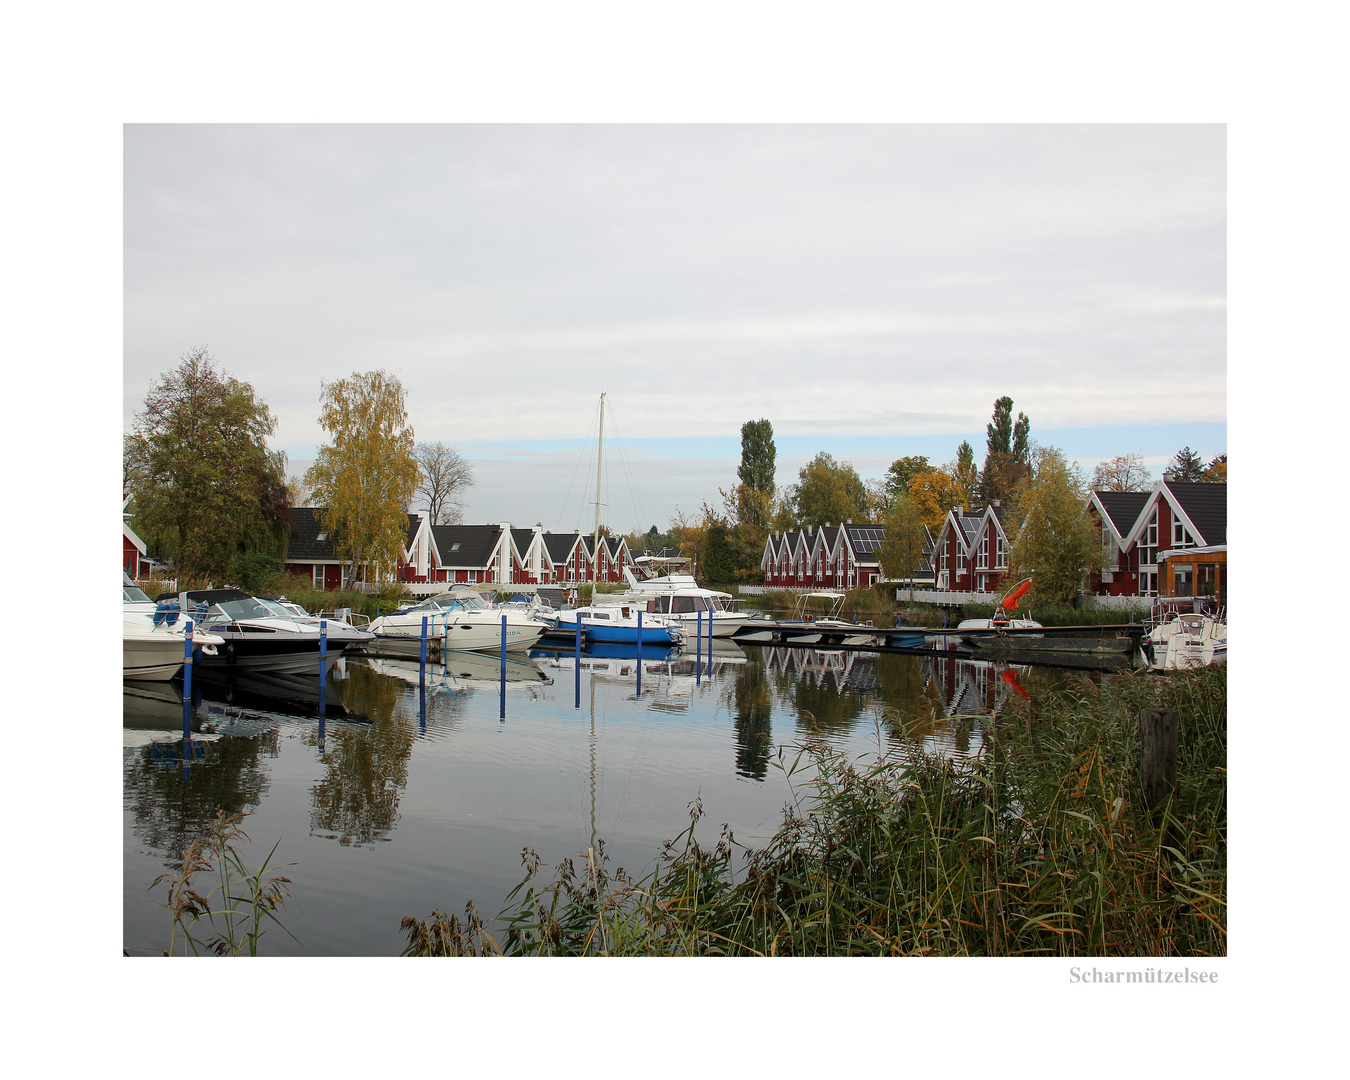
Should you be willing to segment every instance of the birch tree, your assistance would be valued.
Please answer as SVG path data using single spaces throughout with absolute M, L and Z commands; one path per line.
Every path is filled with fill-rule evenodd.
M 416 493 L 420 477 L 412 428 L 407 423 L 404 389 L 397 378 L 379 369 L 322 384 L 320 423 L 333 442 L 322 447 L 304 482 L 313 489 L 313 501 L 322 507 L 321 520 L 333 539 L 339 554 L 353 569 L 367 565 L 378 575 L 390 575 L 397 566 L 406 537 L 407 507 Z
M 421 474 L 417 492 L 427 510 L 433 525 L 460 524 L 464 493 L 474 485 L 473 466 L 458 451 L 443 442 L 417 444 L 416 455 Z

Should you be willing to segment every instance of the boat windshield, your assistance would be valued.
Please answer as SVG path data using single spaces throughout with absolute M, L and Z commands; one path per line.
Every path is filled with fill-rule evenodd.
M 296 612 L 292 609 L 278 602 L 267 600 L 259 597 L 254 599 L 268 609 L 270 613 L 276 616 L 287 618 L 294 618 L 298 617 Z
M 440 594 L 429 598 L 409 609 L 409 614 L 433 614 L 458 610 L 484 610 L 489 607 L 478 594 L 470 591 L 457 591 L 452 593 Z
M 123 585 L 124 603 L 154 603 L 149 596 L 142 590 L 138 587 L 133 585 Z
M 246 597 L 238 599 L 224 601 L 213 606 L 211 614 L 218 612 L 231 620 L 246 619 L 259 619 L 276 617 L 276 613 L 267 606 L 265 602 L 252 597 Z M 286 613 L 286 617 L 293 617 L 290 613 Z
M 688 614 L 706 610 L 724 610 L 718 597 L 675 595 L 673 596 L 660 596 L 648 602 L 648 611 L 665 614 Z

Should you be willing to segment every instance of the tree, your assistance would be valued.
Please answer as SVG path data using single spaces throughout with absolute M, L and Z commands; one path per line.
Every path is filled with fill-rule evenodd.
M 416 493 L 421 499 L 434 525 L 458 524 L 462 519 L 463 496 L 474 484 L 472 464 L 457 451 L 443 442 L 418 443 L 415 453 L 420 472 L 420 480 Z
M 974 460 L 974 451 L 968 440 L 963 440 L 958 449 L 956 462 L 952 472 L 961 490 L 960 502 L 964 505 L 973 505 L 978 493 L 979 472 Z
M 995 501 L 1006 502 L 1010 497 L 1017 484 L 1030 473 L 1032 467 L 1024 461 L 1020 461 L 1010 453 L 999 453 L 988 455 L 980 475 L 978 490 L 978 502 L 985 506 L 992 505 Z
M 924 523 L 915 502 L 908 492 L 899 492 L 884 520 L 885 531 L 879 554 L 880 566 L 885 577 L 892 580 L 910 579 L 910 598 L 913 599 L 913 578 L 922 560 L 925 537 Z
M 153 550 L 173 559 L 181 577 L 225 577 L 241 556 L 256 550 L 281 555 L 291 528 L 285 492 L 285 454 L 267 450 L 266 438 L 275 432 L 275 422 L 267 405 L 255 395 L 253 388 L 218 369 L 205 347 L 191 351 L 147 393 L 144 409 L 135 417 L 133 432 L 124 438 L 124 479 L 135 504 L 135 526 Z
M 405 508 L 416 494 L 420 475 L 412 430 L 407 424 L 404 389 L 398 379 L 379 369 L 322 384 L 320 423 L 333 441 L 321 448 L 305 479 L 323 509 L 320 516 L 338 551 L 353 568 L 369 565 L 377 575 L 391 573 L 396 567 L 406 538 L 407 516 Z
M 994 502 L 1007 500 L 1016 484 L 1029 473 L 1029 419 L 1019 411 L 1015 425 L 1012 418 L 1013 399 L 1005 395 L 995 400 L 992 421 L 987 427 L 987 454 L 978 482 L 979 501 L 987 506 Z
M 953 471 L 945 469 L 928 469 L 916 475 L 912 480 L 909 494 L 920 519 L 935 535 L 948 514 L 956 505 L 966 505 L 964 492 Z
M 1205 468 L 1200 479 L 1206 482 L 1226 483 L 1227 475 L 1227 456 L 1226 452 L 1213 458 Z
M 1030 450 L 1029 439 L 1029 420 L 1020 410 L 1014 426 L 1011 453 L 1015 460 L 1024 463 L 1028 463 Z
M 1009 578 L 1016 580 L 1027 577 L 1033 578 L 1032 595 L 1043 603 L 1072 603 L 1089 571 L 1101 568 L 1104 557 L 1097 528 L 1087 510 L 1087 496 L 1077 467 L 1069 464 L 1061 451 L 1051 446 L 1035 450 L 1030 473 L 1018 484 L 1011 501 L 1008 519 L 1010 526 Z
M 761 576 L 761 562 L 772 520 L 774 506 L 772 494 L 746 484 L 740 484 L 730 492 L 718 489 L 723 498 L 724 513 L 721 519 L 728 523 L 724 534 L 729 553 L 729 572 L 731 576 L 717 579 L 721 581 L 753 581 Z
M 1012 444 L 1013 422 L 1011 412 L 1014 399 L 1005 395 L 995 400 L 992 420 L 986 427 L 987 439 L 987 456 L 999 453 L 1008 454 L 1012 452 Z
M 1183 482 L 1200 482 L 1203 478 L 1204 466 L 1198 454 L 1185 445 L 1175 456 L 1167 474 L 1170 479 Z
M 775 490 L 775 473 L 776 451 L 771 423 L 765 419 L 757 421 L 746 421 L 741 428 L 742 451 L 741 462 L 737 475 L 740 483 L 772 496 Z
M 1144 465 L 1142 456 L 1138 454 L 1126 454 L 1101 463 L 1095 467 L 1090 484 L 1092 490 L 1119 492 L 1137 492 L 1150 490 L 1151 482 L 1150 471 Z
M 837 463 L 830 454 L 821 451 L 799 471 L 799 483 L 795 486 L 794 507 L 797 523 L 803 525 L 823 525 L 827 523 L 841 523 L 849 519 L 865 520 L 867 512 L 867 495 L 865 485 L 850 462 Z
M 884 479 L 888 500 L 888 505 L 893 504 L 900 494 L 908 494 L 914 477 L 930 469 L 928 458 L 924 456 L 906 456 L 892 462 L 888 468 Z

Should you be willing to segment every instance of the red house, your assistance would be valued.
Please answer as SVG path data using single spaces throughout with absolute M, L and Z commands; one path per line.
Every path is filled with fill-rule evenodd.
M 1226 546 L 1226 484 L 1178 481 L 1164 478 L 1146 493 L 1092 492 L 1088 509 L 1101 531 L 1103 545 L 1113 566 L 1108 570 L 1094 573 L 1089 580 L 1090 591 L 1115 595 L 1158 595 L 1160 554 L 1165 551 L 1179 552 L 1194 548 Z

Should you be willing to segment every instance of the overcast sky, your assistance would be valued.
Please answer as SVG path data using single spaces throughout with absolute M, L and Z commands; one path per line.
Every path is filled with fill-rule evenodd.
M 1059 446 L 1086 466 L 1123 452 L 1142 452 L 1155 471 L 1184 443 L 1208 457 L 1227 450 L 1225 129 L 1213 126 L 587 126 L 135 126 L 125 130 L 125 424 L 128 428 L 151 383 L 191 348 L 205 344 L 222 367 L 250 383 L 280 419 L 275 445 L 303 464 L 324 440 L 317 422 L 320 382 L 382 366 L 402 379 L 418 441 L 446 440 L 476 462 L 465 519 L 588 529 L 593 524 L 595 404 L 607 392 L 605 520 L 622 530 L 660 526 L 735 482 L 741 423 L 763 417 L 774 424 L 782 485 L 819 449 L 878 476 L 895 457 L 917 453 L 945 462 L 967 437 L 981 458 L 993 399 L 1007 393 L 1030 418 L 1033 440 Z

